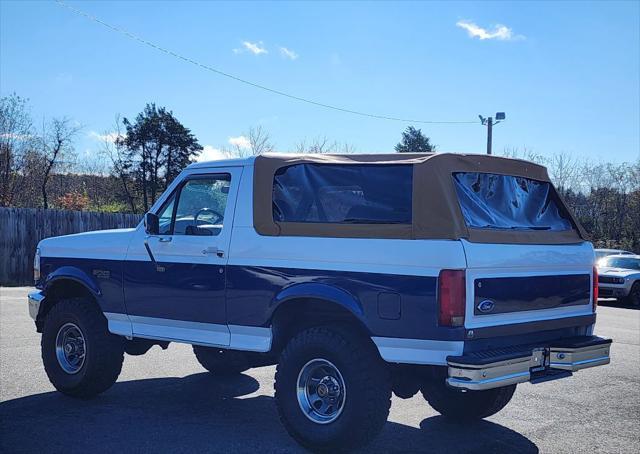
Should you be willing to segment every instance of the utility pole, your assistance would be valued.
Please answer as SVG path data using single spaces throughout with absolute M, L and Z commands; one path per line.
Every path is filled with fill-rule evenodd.
M 492 133 L 493 119 L 492 117 L 488 117 L 487 122 L 487 154 L 490 155 L 492 154 Z
M 497 124 L 506 119 L 506 114 L 503 112 L 497 112 L 495 116 L 496 120 L 494 123 L 493 117 L 484 118 L 481 114 L 479 116 L 482 125 L 487 125 L 487 154 L 490 155 L 492 154 L 492 130 L 493 126 Z

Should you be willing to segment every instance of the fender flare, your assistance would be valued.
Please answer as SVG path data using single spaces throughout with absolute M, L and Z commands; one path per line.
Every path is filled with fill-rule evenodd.
M 270 306 L 270 317 L 272 317 L 276 310 L 283 304 L 291 300 L 305 298 L 327 301 L 336 304 L 350 312 L 359 320 L 364 323 L 364 311 L 362 306 L 358 299 L 348 292 L 338 287 L 329 284 L 313 282 L 293 284 L 281 290 L 272 300 Z
M 70 266 L 62 266 L 48 275 L 43 285 L 43 292 L 46 298 L 47 291 L 58 282 L 62 280 L 71 280 L 77 282 L 87 289 L 96 300 L 99 303 L 102 297 L 102 293 L 94 278 L 86 273 L 86 272 L 76 267 Z

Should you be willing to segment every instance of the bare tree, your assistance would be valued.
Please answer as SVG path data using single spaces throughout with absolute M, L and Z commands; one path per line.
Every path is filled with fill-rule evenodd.
M 352 144 L 346 142 L 342 143 L 334 140 L 332 141 L 325 136 L 318 136 L 310 141 L 306 139 L 301 140 L 294 145 L 294 152 L 302 154 L 351 154 L 356 152 L 356 147 Z
M 357 147 L 351 143 L 345 142 L 340 146 L 340 148 L 339 152 L 343 154 L 353 154 L 357 152 Z
M 55 118 L 47 124 L 43 124 L 42 136 L 40 142 L 42 155 L 45 163 L 43 175 L 41 182 L 41 190 L 43 202 L 43 208 L 47 209 L 49 206 L 47 194 L 47 184 L 52 172 L 56 166 L 64 162 L 64 158 L 72 158 L 74 153 L 73 140 L 82 127 L 71 125 L 71 120 L 66 118 Z
M 223 146 L 221 150 L 230 156 L 242 157 L 255 156 L 274 151 L 274 146 L 271 140 L 270 134 L 260 125 L 257 126 L 248 128 L 250 129 L 238 138 L 246 143 L 234 143 L 231 150 Z
M 128 159 L 128 155 L 125 144 L 125 136 L 121 129 L 121 120 L 120 115 L 116 115 L 114 122 L 114 130 L 111 132 L 104 132 L 102 140 L 102 148 L 101 152 L 111 163 L 113 175 L 117 177 L 121 183 L 128 204 L 133 214 L 138 212 L 131 187 L 131 183 L 130 179 L 132 163 Z
M 517 159 L 521 159 L 537 163 L 543 165 L 547 164 L 547 159 L 541 154 L 536 152 L 530 148 L 525 146 L 521 149 L 517 147 L 505 147 L 502 152 L 501 155 L 505 157 Z
M 547 162 L 547 166 L 550 176 L 559 192 L 563 195 L 570 189 L 576 187 L 580 176 L 580 164 L 575 157 L 566 153 L 554 153 Z
M 339 145 L 337 141 L 331 141 L 325 136 L 318 136 L 307 143 L 307 139 L 303 139 L 295 145 L 295 151 L 298 153 L 324 154 L 335 153 L 339 150 Z
M 27 106 L 27 100 L 15 94 L 0 98 L 0 205 L 9 206 L 13 204 L 15 197 L 25 181 L 25 168 L 34 146 L 33 125 Z
M 270 135 L 260 124 L 256 127 L 251 127 L 248 132 L 248 139 L 250 144 L 252 155 L 258 155 L 274 151 L 274 147 L 271 141 Z

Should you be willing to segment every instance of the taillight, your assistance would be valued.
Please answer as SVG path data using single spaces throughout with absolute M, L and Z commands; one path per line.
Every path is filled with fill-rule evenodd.
M 593 267 L 592 277 L 593 281 L 592 285 L 593 311 L 595 312 L 597 308 L 597 304 L 599 294 L 598 283 L 598 274 L 597 267 Z
M 465 272 L 462 270 L 442 270 L 439 275 L 438 299 L 439 307 L 439 326 L 459 327 L 464 325 L 465 307 Z

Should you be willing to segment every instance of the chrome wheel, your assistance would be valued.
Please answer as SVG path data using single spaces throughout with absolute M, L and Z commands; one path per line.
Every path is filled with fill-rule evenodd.
M 73 323 L 65 323 L 58 331 L 55 344 L 56 348 L 56 356 L 59 364 L 64 371 L 69 374 L 75 374 L 81 369 L 85 361 L 86 345 L 83 334 L 79 327 Z
M 336 420 L 340 415 L 344 407 L 346 396 L 346 388 L 343 378 L 336 366 L 324 359 L 313 359 L 303 366 L 298 376 L 297 383 L 297 397 L 299 405 L 306 417 L 317 424 L 327 424 Z

